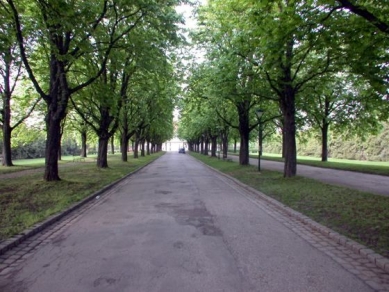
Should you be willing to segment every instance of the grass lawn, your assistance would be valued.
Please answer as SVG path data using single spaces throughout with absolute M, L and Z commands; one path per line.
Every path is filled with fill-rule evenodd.
M 354 160 L 340 159 L 334 159 L 330 158 L 328 162 L 322 162 L 320 158 L 311 157 L 305 156 L 298 156 L 297 159 L 298 164 L 302 164 L 307 165 L 325 168 L 330 168 L 344 170 L 366 173 L 382 175 L 389 176 L 389 162 L 365 161 Z M 280 154 L 276 154 L 264 153 L 261 159 L 284 162 L 284 161 Z M 258 158 L 258 154 L 252 153 L 251 152 L 250 157 L 253 158 Z
M 17 172 L 23 170 L 41 168 L 45 166 L 45 158 L 36 158 L 34 159 L 25 159 L 13 160 L 14 167 L 7 167 L 0 165 L 0 175 L 3 174 Z M 73 162 L 74 157 L 70 155 L 71 156 L 62 156 L 62 158 L 59 162 L 58 161 L 59 165 L 65 164 L 69 162 Z M 84 160 L 87 162 L 91 162 L 95 161 L 96 155 L 90 155 Z
M 120 154 L 112 155 L 108 155 L 108 162 L 109 168 L 105 169 L 98 169 L 95 165 L 95 163 L 91 157 L 85 162 L 73 162 L 73 160 L 68 159 L 67 163 L 61 163 L 59 168 L 60 176 L 62 180 L 58 182 L 47 182 L 43 181 L 43 168 L 36 171 L 30 174 L 24 174 L 20 177 L 15 172 L 15 178 L 0 179 L 0 241 L 19 233 L 25 229 L 66 208 L 76 202 L 81 200 L 105 186 L 123 177 L 129 173 L 154 160 L 161 156 L 164 153 L 159 153 L 137 159 L 129 158 L 129 162 L 122 162 Z M 34 160 L 29 160 L 30 164 L 25 164 L 18 162 L 17 170 L 43 167 L 41 160 L 36 160 L 36 164 L 32 163 Z
M 384 256 L 389 257 L 389 197 L 381 196 L 353 190 L 343 187 L 329 185 L 310 179 L 302 177 L 287 178 L 283 178 L 282 173 L 278 172 L 264 170 L 259 173 L 255 166 L 241 166 L 237 163 L 220 160 L 191 152 L 194 157 L 215 168 L 231 176 L 256 189 L 320 223 L 360 243 L 369 247 Z

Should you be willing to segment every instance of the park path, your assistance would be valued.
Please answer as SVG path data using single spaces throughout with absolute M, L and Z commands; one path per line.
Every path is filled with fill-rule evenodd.
M 363 173 L 324 168 L 303 165 L 299 164 L 297 167 L 297 173 L 298 175 L 314 179 L 330 184 L 348 187 L 354 189 L 369 192 L 375 194 L 386 196 L 389 196 L 389 177 L 387 176 L 376 175 Z M 0 180 L 5 179 L 23 177 L 21 176 L 37 173 L 43 173 L 45 168 L 36 168 L 38 169 L 33 169 L 4 174 L 0 174 Z M 267 160 L 261 160 L 261 167 L 265 169 L 283 172 L 284 164 L 285 163 Z M 250 165 L 258 165 L 258 160 L 254 158 L 250 158 Z M 234 155 L 230 155 L 229 158 L 238 163 L 239 159 L 238 156 Z M 72 163 L 60 164 L 60 168 L 71 166 L 74 162 Z
M 385 196 L 389 196 L 389 177 L 385 176 L 369 174 L 357 172 L 347 171 L 303 165 L 299 164 L 297 167 L 297 175 L 306 177 L 321 181 L 325 183 L 342 186 L 371 193 Z M 270 170 L 283 172 L 285 163 L 261 159 L 261 168 Z M 250 158 L 249 163 L 252 165 L 258 165 L 258 159 Z M 230 155 L 229 158 L 236 162 L 239 162 L 239 157 L 235 155 Z
M 122 181 L 106 194 L 102 195 L 67 217 L 62 221 L 23 243 L 19 247 L 0 256 L 0 292 L 17 292 L 54 291 L 58 292 L 99 291 L 147 292 L 162 291 L 223 291 L 308 292 L 317 291 L 324 292 L 351 291 L 356 292 L 389 291 L 389 275 L 373 265 L 367 260 L 319 233 L 265 201 L 256 193 L 205 166 L 189 155 L 174 153 L 168 153 L 134 175 Z

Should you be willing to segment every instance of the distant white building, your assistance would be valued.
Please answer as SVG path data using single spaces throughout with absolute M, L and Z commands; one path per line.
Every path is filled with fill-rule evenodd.
M 169 151 L 178 152 L 179 148 L 185 148 L 187 151 L 187 144 L 185 140 L 182 140 L 176 137 L 172 139 L 163 143 L 162 148 L 163 151 Z

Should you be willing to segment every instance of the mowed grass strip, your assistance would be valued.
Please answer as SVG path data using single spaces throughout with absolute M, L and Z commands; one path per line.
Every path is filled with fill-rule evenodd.
M 45 158 L 36 158 L 34 159 L 20 159 L 14 160 L 12 161 L 14 165 L 13 167 L 7 167 L 0 165 L 0 175 L 5 174 L 17 172 L 24 170 L 30 170 L 34 169 L 43 168 L 45 165 Z M 70 155 L 71 156 L 62 156 L 62 160 L 58 161 L 59 165 L 62 165 L 73 161 L 75 157 Z M 86 158 L 83 159 L 83 161 L 90 162 L 96 161 L 96 155 L 91 155 Z M 76 158 L 79 157 L 80 156 L 76 156 Z M 79 158 L 78 161 L 80 161 Z
M 119 155 L 110 155 L 108 160 L 109 168 L 105 169 L 98 169 L 95 162 L 81 162 L 61 164 L 60 169 L 61 182 L 47 182 L 43 181 L 43 170 L 19 177 L 15 172 L 15 178 L 0 179 L 0 241 L 17 234 L 52 215 L 65 209 L 74 203 L 79 201 L 90 195 L 107 185 L 119 179 L 163 155 L 163 152 L 144 157 L 141 157 L 137 159 L 129 158 L 128 162 L 122 162 Z
M 341 159 L 330 159 L 326 162 L 322 162 L 319 158 L 303 157 L 297 157 L 297 163 L 299 164 L 312 166 L 324 168 L 329 168 L 343 170 L 358 172 L 381 175 L 389 176 L 389 162 L 362 161 Z M 267 160 L 283 162 L 284 160 L 281 156 L 269 155 L 265 155 L 261 158 Z M 258 158 L 258 155 L 250 155 L 251 158 Z
M 195 153 L 192 152 L 191 155 L 214 168 L 227 174 L 279 201 L 293 209 L 334 230 L 374 250 L 384 256 L 389 258 L 389 197 L 380 196 L 337 186 L 330 185 L 306 178 L 302 177 L 284 178 L 282 173 L 273 171 L 262 170 L 259 174 L 255 166 L 241 166 L 237 163 L 233 162 L 227 162 Z

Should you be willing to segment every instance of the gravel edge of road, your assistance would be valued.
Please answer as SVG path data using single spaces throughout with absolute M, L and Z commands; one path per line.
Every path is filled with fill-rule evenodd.
M 102 195 L 122 181 L 135 174 L 143 169 L 163 156 L 163 155 L 151 161 L 139 168 L 129 173 L 121 178 L 117 180 L 97 191 L 80 201 L 72 205 L 66 209 L 49 217 L 43 221 L 36 224 L 20 233 L 0 243 L 0 256 L 20 244 L 24 241 L 40 232 L 46 228 L 57 222 L 63 218 L 70 213 L 83 206 L 97 197 Z
M 368 260 L 379 268 L 389 273 L 389 259 L 379 254 L 365 246 L 325 226 L 324 226 L 299 212 L 298 212 L 274 199 L 259 191 L 220 171 L 212 167 L 193 157 L 192 158 L 206 166 L 213 171 L 232 181 L 246 190 L 272 206 L 284 212 L 288 215 L 294 218 L 335 242 L 347 248 L 353 252 L 360 255 Z

